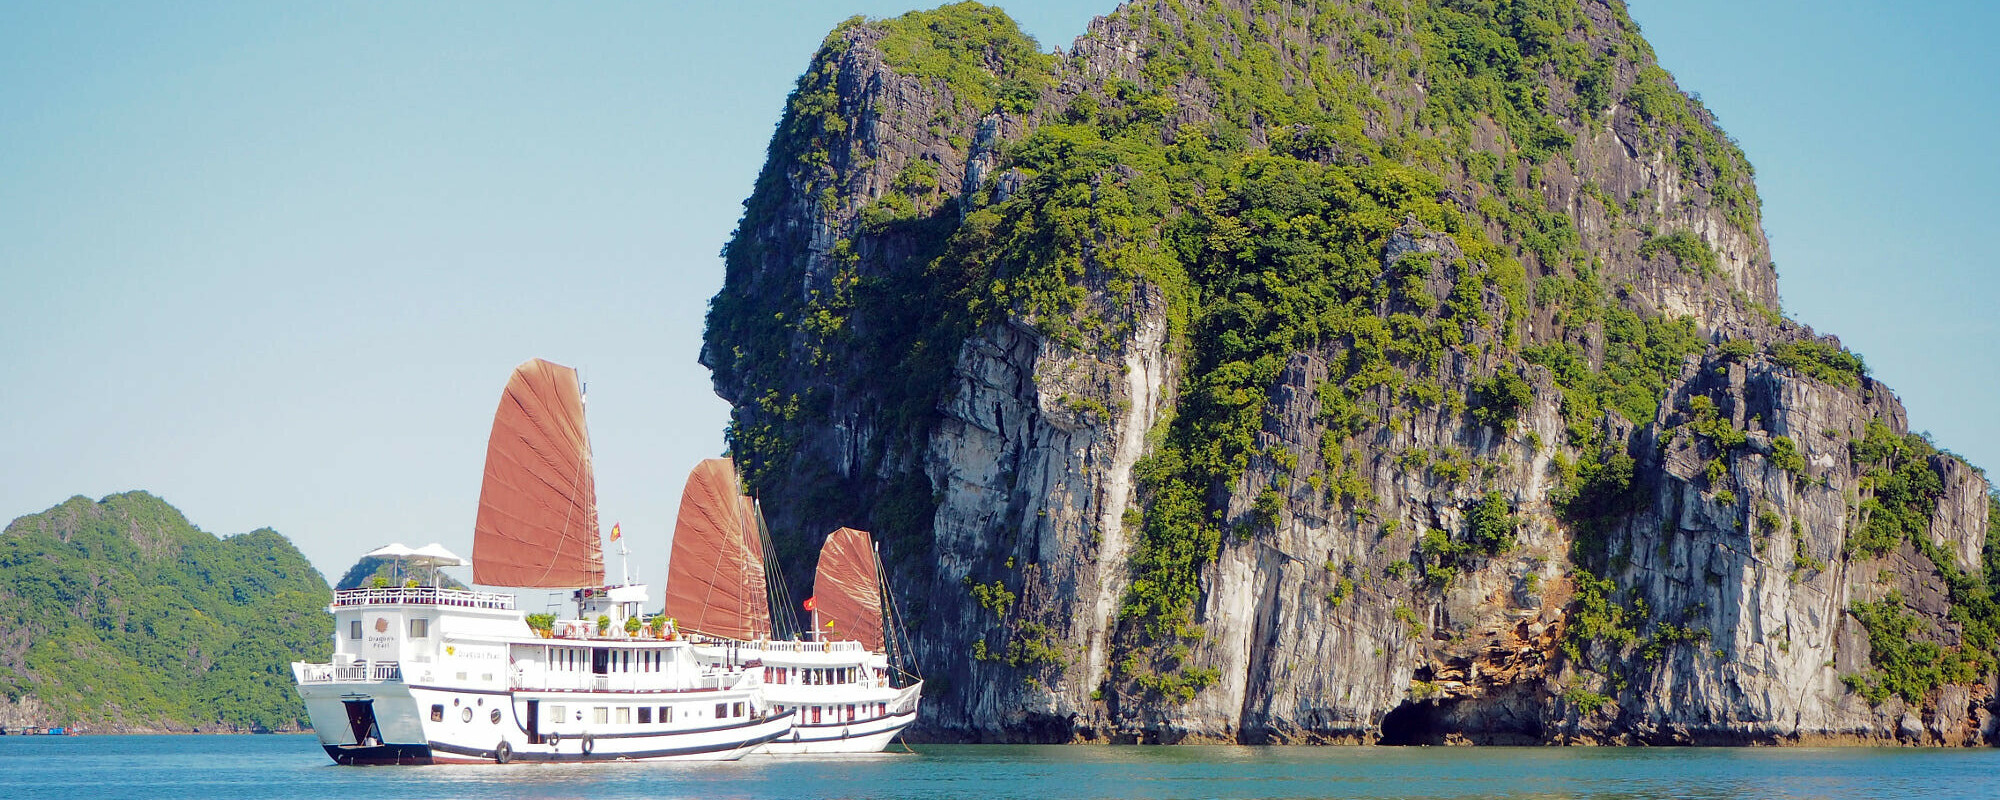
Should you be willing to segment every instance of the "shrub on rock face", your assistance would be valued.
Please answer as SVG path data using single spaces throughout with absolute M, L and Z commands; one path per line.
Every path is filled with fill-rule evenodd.
M 1534 400 L 1532 389 L 1527 382 L 1518 372 L 1508 369 L 1497 372 L 1489 378 L 1475 381 L 1473 387 L 1473 414 L 1481 423 L 1498 428 L 1505 432 L 1511 432 L 1520 415 Z
M 1850 388 L 1858 385 L 1860 378 L 1869 372 L 1861 356 L 1829 343 L 1816 340 L 1778 343 L 1771 348 L 1772 359 L 1779 364 L 1821 381 Z
M 1521 520 L 1512 514 L 1512 507 L 1506 496 L 1498 491 L 1487 492 L 1471 510 L 1468 516 L 1470 539 L 1481 552 L 1491 555 L 1504 553 L 1513 548 Z

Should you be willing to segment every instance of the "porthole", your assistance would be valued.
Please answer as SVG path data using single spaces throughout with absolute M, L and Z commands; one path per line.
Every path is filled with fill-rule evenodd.
M 473 717 L 473 712 L 471 707 L 463 707 L 461 711 L 461 717 L 463 722 L 470 722 Z
M 502 714 L 498 708 L 491 710 L 489 717 L 491 723 L 496 725 L 500 723 Z

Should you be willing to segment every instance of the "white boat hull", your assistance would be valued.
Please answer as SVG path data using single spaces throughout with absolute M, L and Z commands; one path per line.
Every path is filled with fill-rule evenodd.
M 623 730 L 532 736 L 525 723 L 524 710 L 531 699 L 573 707 L 702 702 L 703 698 L 685 693 L 645 694 L 577 693 L 557 698 L 520 692 L 484 692 L 372 682 L 317 684 L 299 687 L 321 745 L 335 762 L 345 765 L 395 764 L 705 760 L 735 760 L 792 731 L 791 713 L 733 719 L 704 727 L 688 726 L 651 731 Z M 425 710 L 437 705 L 448 710 L 437 720 Z
M 849 723 L 813 725 L 796 724 L 784 735 L 764 745 L 757 753 L 772 755 L 878 753 L 886 749 L 896 736 L 916 720 L 916 711 Z

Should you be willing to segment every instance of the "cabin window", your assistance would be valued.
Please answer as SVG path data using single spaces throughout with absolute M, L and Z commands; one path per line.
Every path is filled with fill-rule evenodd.
M 621 706 L 616 709 L 616 723 L 624 725 L 628 725 L 632 723 L 632 708 Z
M 727 715 L 727 704 L 723 703 L 717 703 L 714 708 L 714 715 L 716 719 L 724 719 Z
M 592 710 L 592 722 L 596 724 L 608 724 L 609 716 L 609 711 L 608 707 L 594 707 Z
M 732 716 L 741 717 L 745 715 L 744 704 L 745 703 L 739 702 L 733 704 L 732 709 L 733 713 Z
M 878 703 L 876 712 L 878 716 L 886 715 L 886 703 Z
M 356 640 L 362 639 L 362 622 L 357 619 L 350 622 L 350 638 Z
M 650 724 L 652 720 L 653 707 L 638 707 L 638 715 L 637 720 L 639 724 Z
M 673 719 L 672 706 L 661 706 L 658 710 L 659 721 L 662 723 L 671 723 Z
M 420 618 L 413 618 L 409 620 L 409 637 L 415 639 L 428 638 L 428 620 Z
M 501 711 L 497 708 L 491 710 L 489 717 L 490 722 L 496 725 L 500 723 L 502 716 Z
M 549 720 L 551 725 L 564 721 L 566 718 L 566 709 L 564 705 L 557 704 L 549 706 Z
M 443 718 L 444 708 L 442 704 L 432 704 L 430 711 L 430 721 L 435 722 L 441 722 Z
M 854 721 L 856 714 L 856 706 L 852 704 L 846 705 L 846 720 L 850 722 Z
M 811 710 L 811 720 L 813 724 L 819 724 L 822 720 L 822 707 L 814 706 Z

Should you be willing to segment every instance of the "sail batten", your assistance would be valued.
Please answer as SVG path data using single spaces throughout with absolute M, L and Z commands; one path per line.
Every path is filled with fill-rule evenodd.
M 772 625 L 765 571 L 765 558 L 753 500 L 739 492 L 732 460 L 724 458 L 703 460 L 691 473 L 683 493 L 674 532 L 663 611 L 682 629 L 727 638 L 752 640 L 771 636 Z
M 603 585 L 604 575 L 588 437 L 581 386 L 574 369 L 535 358 L 515 368 L 497 408 L 490 437 L 474 537 L 473 567 L 475 584 L 521 588 L 577 588 Z
M 815 574 L 813 600 L 821 635 L 829 639 L 859 641 L 872 651 L 881 651 L 884 646 L 882 588 L 877 559 L 870 533 L 844 527 L 830 533 L 822 546 Z

